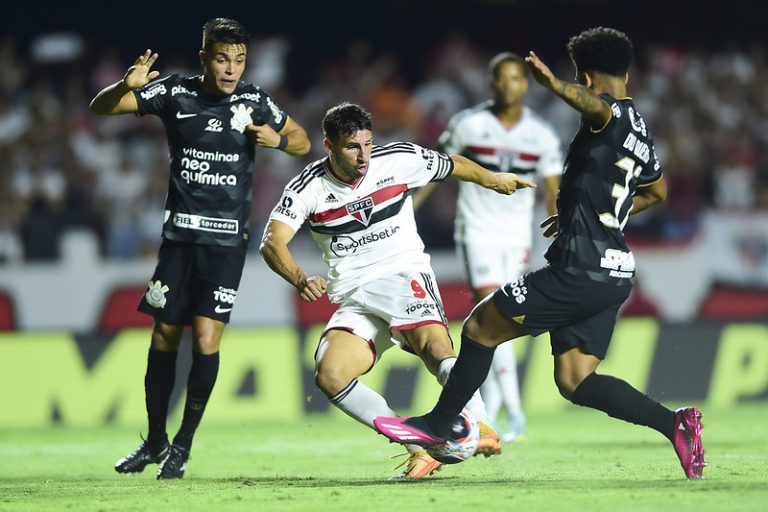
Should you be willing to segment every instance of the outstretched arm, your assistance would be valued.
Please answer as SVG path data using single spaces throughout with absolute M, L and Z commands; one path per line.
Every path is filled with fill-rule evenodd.
M 288 248 L 288 244 L 295 235 L 295 230 L 287 224 L 273 219 L 267 225 L 259 250 L 264 260 L 272 270 L 297 289 L 300 296 L 305 302 L 313 302 L 321 298 L 326 291 L 327 284 L 324 278 L 319 276 L 311 276 L 301 268 Z
M 253 140 L 256 145 L 263 147 L 280 149 L 286 153 L 295 156 L 305 155 L 309 152 L 311 145 L 306 132 L 301 126 L 289 117 L 280 132 L 277 132 L 268 125 L 247 125 L 246 130 L 252 134 Z
M 532 50 L 525 59 L 536 81 L 559 96 L 571 106 L 578 111 L 591 123 L 596 126 L 604 126 L 612 117 L 610 105 L 597 95 L 593 90 L 586 86 L 577 84 L 564 82 L 556 77 L 547 65 L 543 63 Z
M 90 110 L 99 115 L 113 115 L 138 112 L 138 104 L 132 91 L 142 87 L 160 75 L 158 71 L 149 71 L 159 55 L 147 49 L 145 53 L 139 56 L 134 63 L 127 71 L 123 79 L 105 88 L 96 95 L 90 105 Z
M 489 171 L 468 158 L 458 155 L 451 155 L 454 165 L 452 176 L 457 179 L 474 183 L 501 194 L 509 195 L 521 188 L 536 188 L 535 183 L 531 182 L 512 173 L 494 173 Z

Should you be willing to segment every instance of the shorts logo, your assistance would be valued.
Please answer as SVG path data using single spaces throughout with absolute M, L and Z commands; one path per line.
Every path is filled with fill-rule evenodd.
M 232 311 L 232 306 L 236 300 L 237 290 L 226 288 L 219 286 L 213 293 L 215 301 L 221 303 L 216 305 L 214 311 L 220 314 Z
M 150 306 L 159 309 L 161 309 L 165 307 L 167 300 L 166 294 L 169 290 L 168 286 L 162 284 L 160 280 L 154 282 L 150 281 L 148 289 L 145 294 L 145 299 Z
M 419 317 L 423 317 L 430 316 L 437 314 L 436 311 L 437 306 L 434 302 L 419 301 L 407 305 L 405 311 L 406 315 L 412 315 L 420 311 Z
M 515 281 L 509 283 L 508 287 L 509 291 L 508 296 L 514 297 L 514 299 L 518 304 L 522 304 L 526 300 L 527 290 L 527 286 L 525 286 L 525 280 L 522 276 Z

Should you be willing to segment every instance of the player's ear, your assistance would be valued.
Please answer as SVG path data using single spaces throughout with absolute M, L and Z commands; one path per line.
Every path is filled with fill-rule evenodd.
M 629 72 L 625 73 L 624 77 L 624 81 L 625 85 L 628 83 L 629 77 L 629 73 L 627 73 Z
M 590 88 L 593 82 L 592 78 L 589 72 L 584 72 L 583 75 L 583 82 L 586 87 Z
M 198 54 L 198 57 L 200 62 L 202 66 L 205 66 L 205 62 L 206 54 L 205 50 L 200 50 Z
M 327 138 L 324 138 L 323 145 L 325 152 L 330 156 L 332 152 L 333 148 L 332 142 Z

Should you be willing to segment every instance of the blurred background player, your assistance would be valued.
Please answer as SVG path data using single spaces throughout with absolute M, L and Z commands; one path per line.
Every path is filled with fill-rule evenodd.
M 445 383 L 456 359 L 435 278 L 415 223 L 411 195 L 413 189 L 453 176 L 507 195 L 532 184 L 512 173 L 491 173 L 463 156 L 449 156 L 405 141 L 374 147 L 370 114 L 357 104 L 343 103 L 330 109 L 323 118 L 324 147 L 328 156 L 309 165 L 285 187 L 282 197 L 273 210 L 262 241 L 261 252 L 268 265 L 296 289 L 305 302 L 315 302 L 327 292 L 332 302 L 341 304 L 327 324 L 316 351 L 316 384 L 336 407 L 372 429 L 375 417 L 395 414 L 382 396 L 357 379 L 370 371 L 386 349 L 397 343 L 405 350 L 416 354 L 441 384 Z M 328 284 L 323 277 L 309 275 L 295 259 L 288 245 L 307 218 L 314 239 L 330 268 Z M 403 478 L 422 478 L 441 466 L 417 445 L 408 445 L 409 456 Z M 486 412 L 479 395 L 473 394 L 466 406 L 484 424 L 485 445 L 478 450 L 486 455 L 499 452 L 501 448 L 499 437 L 487 424 Z
M 556 213 L 556 197 L 562 171 L 561 142 L 552 127 L 522 103 L 528 87 L 527 69 L 522 58 L 515 53 L 503 52 L 493 57 L 487 65 L 493 98 L 453 116 L 439 140 L 442 149 L 451 154 L 460 154 L 495 172 L 512 172 L 530 179 L 536 178 L 542 182 L 545 205 L 549 215 Z M 526 272 L 531 250 L 535 190 L 522 190 L 513 197 L 504 197 L 469 182 L 460 182 L 454 234 L 454 239 L 461 254 L 474 301 L 478 303 L 505 283 Z M 502 435 L 504 441 L 520 440 L 526 429 L 526 421 L 521 406 L 516 359 L 511 344 L 503 344 L 496 349 L 490 373 L 480 388 L 489 416 L 499 431 L 506 430 Z M 417 207 L 433 189 L 430 184 L 417 192 L 414 202 Z M 497 426 L 499 412 L 503 403 L 508 427 L 503 430 Z
M 137 58 L 122 80 L 102 90 L 92 101 L 90 110 L 99 115 L 129 114 L 156 115 L 162 120 L 168 135 L 171 172 L 158 265 L 138 309 L 155 317 L 145 379 L 148 436 L 137 449 L 116 463 L 115 470 L 121 473 L 140 473 L 149 463 L 160 463 L 157 479 L 181 478 L 184 474 L 194 435 L 216 381 L 222 335 L 234 304 L 246 256 L 255 146 L 275 148 L 296 156 L 308 153 L 310 146 L 305 130 L 287 116 L 263 89 L 239 81 L 245 69 L 249 35 L 238 21 L 219 17 L 205 22 L 199 59 L 203 72 L 200 76 L 183 77 L 174 74 L 157 81 L 159 71 L 150 71 L 158 56 L 149 50 Z M 169 446 L 166 428 L 169 401 L 174 385 L 177 354 L 185 325 L 192 325 L 192 364 L 187 382 L 187 392 L 181 427 Z
M 536 80 L 582 114 L 581 126 L 568 150 L 558 198 L 558 213 L 542 223 L 547 236 L 556 235 L 545 256 L 550 264 L 509 283 L 478 305 L 464 323 L 460 356 L 435 408 L 424 416 L 405 419 L 395 418 L 376 419 L 375 424 L 391 440 L 435 444 L 445 438 L 468 396 L 475 392 L 489 372 L 495 347 L 508 340 L 549 331 L 555 368 L 555 382 L 562 396 L 573 403 L 605 412 L 608 416 L 655 429 L 670 440 L 687 478 L 701 478 L 705 465 L 701 434 L 701 412 L 691 406 L 672 411 L 620 379 L 595 372 L 608 350 L 620 305 L 628 298 L 635 280 L 635 258 L 624 241 L 623 228 L 630 214 L 640 212 L 666 199 L 667 189 L 649 130 L 627 92 L 628 71 L 632 60 L 632 43 L 623 32 L 601 27 L 585 31 L 569 40 L 568 47 L 579 84 L 561 82 L 533 51 L 526 59 Z

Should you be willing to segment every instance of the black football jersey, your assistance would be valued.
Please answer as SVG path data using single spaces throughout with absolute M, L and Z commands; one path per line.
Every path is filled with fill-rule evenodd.
M 637 188 L 649 185 L 661 178 L 662 173 L 649 130 L 630 98 L 616 99 L 608 95 L 601 95 L 611 107 L 612 117 L 602 129 L 595 129 L 583 120 L 579 130 L 569 146 L 558 196 L 559 227 L 557 236 L 548 249 L 546 257 L 551 265 L 576 274 L 585 275 L 594 280 L 628 286 L 634 282 L 635 268 L 634 256 L 625 244 L 623 230 L 629 215 L 633 196 Z
M 233 94 L 225 96 L 213 96 L 203 92 L 201 77 L 183 77 L 171 75 L 134 91 L 138 104 L 138 115 L 154 114 L 161 118 L 166 130 L 170 154 L 170 178 L 164 218 L 163 237 L 170 240 L 208 245 L 237 246 L 247 245 L 252 191 L 252 180 L 255 146 L 245 129 L 248 124 L 267 124 L 278 132 L 286 124 L 287 116 L 266 92 L 250 84 L 240 82 Z

